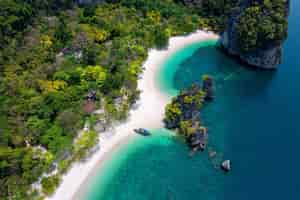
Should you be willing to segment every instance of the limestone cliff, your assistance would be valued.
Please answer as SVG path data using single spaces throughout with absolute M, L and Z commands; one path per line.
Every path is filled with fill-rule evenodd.
M 232 13 L 226 29 L 222 35 L 221 40 L 222 45 L 227 52 L 232 55 L 239 57 L 243 61 L 250 65 L 262 68 L 269 69 L 273 69 L 277 67 L 281 63 L 282 57 L 282 44 L 286 38 L 279 40 L 270 41 L 264 44 L 259 47 L 254 48 L 248 51 L 241 51 L 241 44 L 239 41 L 239 37 L 238 28 L 237 28 L 240 22 L 241 17 L 244 11 L 256 1 L 256 5 L 262 6 L 260 5 L 264 2 L 260 0 L 242 0 L 238 8 L 234 9 Z M 289 11 L 289 0 L 283 0 L 285 6 L 283 15 L 287 18 Z

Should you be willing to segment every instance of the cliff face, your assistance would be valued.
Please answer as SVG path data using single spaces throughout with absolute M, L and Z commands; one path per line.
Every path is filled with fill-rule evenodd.
M 213 101 L 214 97 L 214 82 L 212 77 L 208 75 L 204 75 L 202 78 L 202 87 L 195 85 L 193 85 L 189 88 L 185 90 L 181 91 L 179 95 L 173 98 L 171 103 L 166 106 L 165 110 L 165 114 L 164 123 L 166 128 L 171 129 L 177 129 L 177 132 L 185 137 L 186 141 L 193 150 L 194 151 L 199 149 L 204 150 L 206 146 L 208 137 L 207 130 L 202 124 L 200 117 L 200 111 L 205 102 Z
M 271 42 L 264 46 L 260 48 L 256 48 L 248 52 L 241 51 L 238 40 L 237 26 L 240 21 L 240 18 L 245 9 L 250 6 L 253 0 L 242 0 L 239 6 L 239 9 L 235 9 L 231 15 L 231 17 L 229 21 L 226 29 L 222 35 L 221 39 L 221 43 L 225 50 L 230 54 L 239 57 L 243 61 L 250 65 L 255 66 L 261 68 L 269 69 L 273 69 L 277 67 L 277 65 L 281 63 L 282 57 L 282 44 L 285 40 L 281 41 Z M 287 18 L 289 11 L 289 0 L 286 0 L 285 5 L 285 15 Z M 259 0 L 257 1 L 260 5 L 263 2 Z

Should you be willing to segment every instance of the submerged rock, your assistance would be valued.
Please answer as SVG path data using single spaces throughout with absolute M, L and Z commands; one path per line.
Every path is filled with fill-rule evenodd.
M 231 161 L 230 160 L 227 160 L 223 161 L 221 165 L 221 169 L 222 169 L 226 172 L 232 171 L 231 170 Z
M 216 157 L 217 153 L 216 151 L 209 151 L 209 158 L 213 158 Z

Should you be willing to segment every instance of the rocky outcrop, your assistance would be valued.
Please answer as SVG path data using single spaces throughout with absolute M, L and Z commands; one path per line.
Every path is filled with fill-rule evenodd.
M 231 170 L 231 161 L 230 160 L 227 160 L 223 161 L 221 165 L 221 169 L 222 169 L 226 172 L 232 171 Z
M 207 75 L 204 75 L 202 79 L 203 83 L 202 85 L 202 89 L 205 93 L 205 100 L 210 101 L 214 99 L 214 87 L 213 78 Z
M 166 116 L 164 119 L 165 127 L 169 129 L 174 129 L 179 128 L 182 121 L 186 121 L 190 120 L 192 121 L 191 125 L 193 125 L 199 120 L 200 114 L 200 107 L 201 109 L 203 102 L 204 104 L 205 93 L 202 91 L 200 86 L 196 85 L 192 85 L 191 87 L 185 90 L 181 91 L 179 95 L 174 98 L 173 98 L 171 103 L 167 105 L 166 110 Z
M 203 83 L 202 87 L 193 84 L 190 88 L 180 92 L 178 96 L 173 98 L 171 103 L 166 106 L 166 109 L 164 121 L 165 127 L 169 129 L 177 129 L 178 133 L 184 136 L 188 144 L 194 151 L 199 150 L 204 150 L 206 146 L 208 138 L 207 129 L 201 124 L 200 115 L 200 111 L 203 105 L 206 101 L 213 100 L 213 80 L 211 76 L 205 75 L 203 78 Z
M 221 39 L 221 43 L 225 50 L 231 55 L 239 57 L 243 61 L 250 65 L 262 68 L 269 69 L 273 69 L 277 67 L 281 63 L 282 57 L 282 45 L 283 41 L 279 42 L 271 42 L 267 45 L 262 48 L 257 48 L 248 52 L 241 51 L 239 46 L 238 39 L 237 26 L 239 22 L 241 16 L 243 12 L 254 0 L 242 0 L 238 8 L 234 10 L 231 14 L 231 16 L 226 29 L 222 35 Z M 289 0 L 286 0 L 286 4 L 285 15 L 288 16 L 289 10 Z M 257 0 L 258 3 L 261 3 L 263 1 Z

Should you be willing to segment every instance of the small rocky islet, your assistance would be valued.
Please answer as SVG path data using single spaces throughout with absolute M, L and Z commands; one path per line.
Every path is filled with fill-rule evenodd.
M 164 123 L 166 128 L 171 130 L 175 130 L 178 134 L 183 136 L 187 144 L 191 149 L 191 155 L 193 155 L 197 150 L 204 151 L 208 143 L 208 132 L 206 127 L 202 124 L 200 116 L 201 109 L 205 103 L 211 102 L 215 98 L 214 93 L 214 81 L 212 77 L 208 75 L 204 75 L 202 78 L 202 85 L 200 86 L 195 84 L 191 85 L 188 89 L 181 91 L 178 96 L 174 97 L 171 102 L 166 106 L 165 110 L 165 114 Z M 224 160 L 220 165 L 221 169 L 228 173 L 231 169 L 230 160 Z M 214 152 L 209 152 L 209 157 L 212 158 L 216 156 L 217 152 L 213 151 Z
M 189 88 L 180 92 L 180 94 L 172 99 L 171 103 L 166 106 L 165 111 L 165 115 L 164 122 L 167 129 L 175 130 L 186 139 L 187 144 L 191 147 L 193 151 L 200 150 L 204 150 L 207 144 L 208 136 L 207 132 L 207 128 L 203 125 L 200 119 L 200 111 L 204 104 L 205 103 L 214 99 L 213 86 L 213 80 L 211 76 L 206 75 L 201 79 L 203 80 L 202 87 L 198 85 L 194 84 Z

